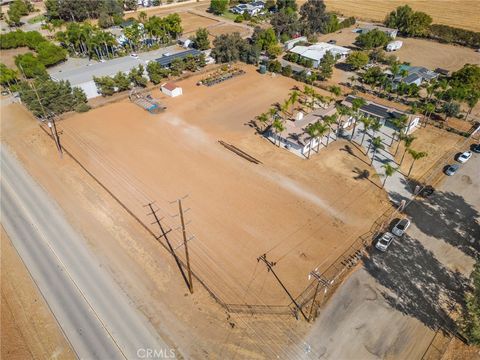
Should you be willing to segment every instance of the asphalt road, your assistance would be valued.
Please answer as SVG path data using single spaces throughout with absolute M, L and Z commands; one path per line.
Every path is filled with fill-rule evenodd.
M 84 359 L 128 359 L 145 358 L 148 349 L 165 354 L 172 358 L 173 351 L 158 335 L 149 322 L 134 306 L 105 270 L 86 246 L 83 238 L 68 224 L 60 210 L 50 199 L 43 189 L 38 186 L 3 144 L 0 149 L 1 155 L 1 221 L 11 240 L 29 271 L 78 357 Z

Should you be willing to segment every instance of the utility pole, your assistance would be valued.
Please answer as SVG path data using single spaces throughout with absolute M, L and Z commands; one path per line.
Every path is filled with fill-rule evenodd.
M 329 287 L 333 282 L 334 281 L 329 281 L 320 275 L 317 268 L 308 275 L 308 277 L 309 281 L 312 277 L 317 281 L 317 283 L 315 291 L 313 298 L 312 303 L 311 309 L 310 307 L 309 322 L 312 318 L 313 314 L 315 314 L 317 307 L 316 300 L 318 293 L 318 292 L 320 285 L 324 288 L 324 296 L 327 292 Z
M 272 273 L 278 282 L 287 294 L 296 307 L 300 312 L 306 321 L 308 321 L 309 320 L 305 314 L 302 309 L 282 282 L 277 275 L 273 269 L 273 266 L 277 265 L 276 264 L 276 262 L 271 262 L 267 260 L 266 255 L 267 254 L 264 254 L 257 258 L 257 262 L 262 261 L 264 262 L 267 267 L 268 272 L 272 272 Z
M 157 214 L 156 214 L 158 210 L 154 210 L 153 207 L 153 203 L 149 203 L 143 206 L 145 207 L 149 207 L 151 211 L 151 212 L 146 215 L 153 215 L 155 219 L 155 221 L 151 224 L 157 224 L 159 227 L 161 233 L 162 234 L 157 237 L 155 237 L 159 242 L 162 237 L 166 239 L 165 240 L 169 248 L 170 252 L 173 256 L 177 265 L 186 284 L 189 289 L 190 289 L 190 284 L 185 274 L 182 266 L 180 261 L 177 256 L 167 236 L 168 233 L 172 231 L 170 229 L 166 231 L 165 230 L 161 223 L 161 219 L 158 218 Z
M 188 246 L 187 242 L 188 242 L 186 234 L 186 230 L 185 226 L 184 215 L 182 205 L 182 200 L 178 199 L 179 212 L 180 216 L 182 230 L 183 244 L 184 242 L 186 260 L 188 275 L 189 289 L 191 294 L 192 293 L 193 295 L 193 286 L 192 277 L 189 258 Z

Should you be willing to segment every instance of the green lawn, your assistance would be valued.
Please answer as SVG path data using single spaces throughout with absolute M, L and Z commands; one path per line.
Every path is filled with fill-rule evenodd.
M 42 21 L 46 18 L 45 17 L 43 14 L 39 14 L 41 15 L 38 15 L 28 20 L 28 23 L 31 24 L 37 23 Z

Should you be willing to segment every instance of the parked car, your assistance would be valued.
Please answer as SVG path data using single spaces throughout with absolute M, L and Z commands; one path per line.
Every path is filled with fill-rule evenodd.
M 471 150 L 476 153 L 480 153 L 480 143 L 472 145 Z
M 338 41 L 331 39 L 333 40 L 329 40 L 328 43 L 331 44 L 335 45 L 337 42 Z
M 395 225 L 392 230 L 392 233 L 397 236 L 403 236 L 403 235 L 410 225 L 411 223 L 409 219 L 405 218 L 400 220 L 399 220 Z
M 385 252 L 393 241 L 395 237 L 392 233 L 388 232 L 385 232 L 378 240 L 375 246 L 377 249 L 383 252 Z
M 466 151 L 464 152 L 458 156 L 457 161 L 461 163 L 465 163 L 471 158 L 472 154 L 472 152 L 470 151 Z
M 138 59 L 139 58 L 138 55 L 139 54 L 133 53 L 130 55 L 132 58 Z
M 459 165 L 455 164 L 448 166 L 445 171 L 445 174 L 449 176 L 453 176 L 458 170 L 459 169 Z

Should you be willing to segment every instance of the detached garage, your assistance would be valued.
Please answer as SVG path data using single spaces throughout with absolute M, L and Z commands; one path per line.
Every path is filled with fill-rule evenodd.
M 166 95 L 171 97 L 175 97 L 179 96 L 183 94 L 182 89 L 182 88 L 171 82 L 169 82 L 162 85 L 161 88 L 162 93 L 166 94 Z

